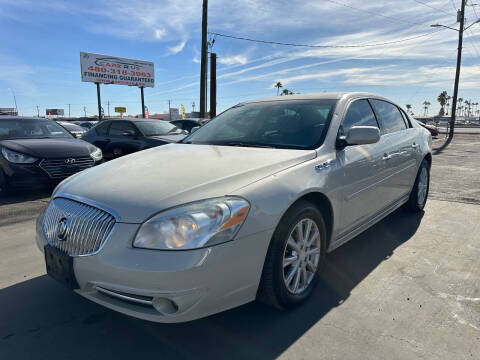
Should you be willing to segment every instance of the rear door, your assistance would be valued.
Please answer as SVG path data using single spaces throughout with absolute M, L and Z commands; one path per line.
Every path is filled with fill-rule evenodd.
M 395 105 L 386 101 L 371 98 L 371 102 L 381 126 L 382 132 L 382 141 L 385 145 L 385 149 L 383 157 L 387 172 L 387 176 L 385 184 L 388 190 L 385 195 L 389 203 L 391 204 L 408 195 L 411 189 L 416 170 L 416 159 L 415 152 L 419 145 L 415 143 L 415 131 L 404 117 L 399 108 Z
M 109 129 L 108 137 L 110 141 L 107 147 L 107 154 L 112 158 L 114 158 L 129 154 L 138 151 L 142 149 L 142 142 L 140 139 L 141 134 L 135 125 L 134 125 L 129 121 L 118 121 L 114 120 Z M 132 135 L 127 135 L 128 132 Z
M 107 140 L 108 134 L 108 129 L 110 125 L 110 121 L 103 121 L 95 127 L 90 130 L 84 135 L 83 140 L 87 141 L 100 148 L 104 154 L 106 151 L 106 147 L 109 141 Z
M 384 162 L 382 158 L 384 151 L 382 142 L 373 144 L 348 146 L 337 152 L 337 159 L 343 169 L 342 187 L 344 190 L 341 222 L 340 237 L 345 234 L 351 232 L 374 216 L 381 209 L 386 205 L 382 194 L 384 190 L 383 181 L 386 176 Z M 380 127 L 369 102 L 365 98 L 351 103 L 348 108 L 339 130 L 339 136 L 345 135 L 352 126 L 371 126 Z

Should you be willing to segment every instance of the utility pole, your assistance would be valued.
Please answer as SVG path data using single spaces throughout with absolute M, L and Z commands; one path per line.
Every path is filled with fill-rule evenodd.
M 69 119 L 71 116 L 71 110 L 70 112 L 71 108 L 71 104 L 68 104 L 69 111 L 68 109 Z
M 195 102 L 192 102 L 192 112 L 195 112 L 195 104 L 196 106 Z
M 39 112 L 39 106 L 38 105 L 36 106 L 37 110 L 37 117 L 40 117 Z
M 169 121 L 172 121 L 171 108 L 171 100 L 168 100 L 169 112 Z
M 83 106 L 84 116 L 87 117 L 86 108 L 86 106 Z
M 200 86 L 200 118 L 205 118 L 206 106 L 206 89 L 207 81 L 206 77 L 207 67 L 206 63 L 208 59 L 207 58 L 207 45 L 208 11 L 208 0 L 203 0 L 202 15 L 202 33 L 201 56 L 201 63 Z
M 210 72 L 210 118 L 214 118 L 216 115 L 216 103 L 217 93 L 216 72 L 216 55 L 215 53 L 211 53 Z
M 454 91 L 452 103 L 452 109 L 451 114 L 449 135 L 449 139 L 453 139 L 456 117 L 456 110 L 458 95 L 459 80 L 460 76 L 461 64 L 462 54 L 463 40 L 463 36 L 465 17 L 465 12 L 466 0 L 462 0 L 461 8 L 459 16 L 460 18 L 459 38 L 458 47 L 457 60 L 455 80 L 454 87 Z
M 108 117 L 110 117 L 110 103 L 108 99 L 107 104 L 107 109 Z

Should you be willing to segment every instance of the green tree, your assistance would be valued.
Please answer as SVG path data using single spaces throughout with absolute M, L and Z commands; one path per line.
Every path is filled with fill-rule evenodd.
M 423 102 L 424 108 L 424 114 L 425 116 L 428 115 L 428 111 L 429 107 L 431 104 L 430 102 L 426 101 Z
M 285 88 L 285 89 L 282 90 L 281 94 L 282 96 L 287 95 L 292 95 L 293 93 L 293 92 Z
M 445 113 L 445 106 L 447 102 L 447 98 L 448 96 L 447 91 L 442 91 L 438 97 L 437 96 L 437 101 L 440 103 L 441 107 L 439 114 L 441 116 L 443 116 Z
M 283 86 L 281 82 L 277 82 L 274 86 L 276 89 L 277 87 L 277 97 L 279 94 L 280 87 L 281 89 Z
M 411 104 L 406 104 L 407 113 L 411 114 L 412 115 L 413 115 L 412 106 Z

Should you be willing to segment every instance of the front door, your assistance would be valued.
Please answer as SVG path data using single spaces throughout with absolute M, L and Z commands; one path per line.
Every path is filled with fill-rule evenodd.
M 341 222 L 340 237 L 354 230 L 374 215 L 385 206 L 385 200 L 383 194 L 386 190 L 383 182 L 386 176 L 385 163 L 383 159 L 385 144 L 381 141 L 374 144 L 349 146 L 337 152 L 337 158 L 343 169 L 343 200 Z M 339 130 L 339 136 L 344 135 L 353 126 L 373 126 L 378 127 L 378 123 L 368 100 L 362 99 L 351 102 Z

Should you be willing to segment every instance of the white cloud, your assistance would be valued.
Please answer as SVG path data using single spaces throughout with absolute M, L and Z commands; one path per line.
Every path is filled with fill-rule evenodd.
M 219 56 L 218 58 L 218 62 L 225 65 L 234 65 L 239 64 L 243 65 L 247 64 L 248 60 L 246 56 L 242 55 L 235 55 L 231 56 Z
M 183 41 L 179 43 L 179 44 L 172 47 L 169 47 L 169 53 L 173 55 L 180 53 L 184 48 L 186 43 L 186 41 Z
M 161 39 L 165 36 L 166 32 L 165 29 L 155 29 L 154 34 L 155 38 L 157 39 Z

